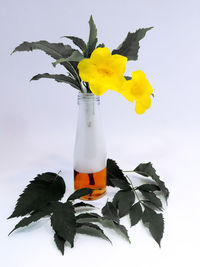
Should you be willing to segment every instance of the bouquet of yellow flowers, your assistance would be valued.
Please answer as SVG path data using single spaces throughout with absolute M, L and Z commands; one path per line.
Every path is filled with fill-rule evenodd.
M 51 74 L 45 73 L 34 76 L 31 80 L 37 80 L 41 78 L 52 78 L 59 82 L 67 83 L 84 93 L 92 93 L 100 96 L 108 90 L 113 90 L 123 95 L 130 102 L 136 102 L 135 108 L 136 114 L 143 114 L 151 105 L 151 95 L 153 95 L 153 90 L 143 71 L 139 70 L 132 72 L 132 77 L 124 76 L 127 60 L 137 60 L 139 47 L 139 42 L 152 27 L 139 29 L 133 33 L 129 32 L 127 36 L 120 46 L 111 52 L 104 44 L 97 44 L 97 29 L 91 15 L 89 22 L 90 30 L 88 42 L 86 43 L 80 38 L 72 36 L 64 36 L 72 41 L 80 49 L 74 49 L 69 45 L 65 45 L 62 43 L 50 43 L 46 41 L 30 42 L 25 42 L 16 47 L 13 52 L 20 51 L 30 51 L 38 49 L 45 52 L 56 60 L 53 64 L 55 66 L 59 63 L 66 68 L 68 72 L 68 75 L 60 74 Z

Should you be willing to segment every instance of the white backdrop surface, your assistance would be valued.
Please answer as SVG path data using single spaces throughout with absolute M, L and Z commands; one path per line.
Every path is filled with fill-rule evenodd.
M 80 266 L 119 266 L 123 265 L 146 266 L 199 266 L 200 233 L 199 222 L 199 183 L 200 119 L 199 103 L 200 95 L 199 81 L 200 5 L 198 0 L 160 1 L 156 0 L 124 1 L 89 1 L 40 0 L 30 1 L 8 1 L 2 1 L 0 12 L 1 47 L 0 104 L 0 232 L 1 244 L 0 255 L 2 266 L 14 267 L 39 266 L 63 266 L 67 265 Z M 165 230 L 161 250 L 141 223 L 128 231 L 132 241 L 131 245 L 111 231 L 105 231 L 113 241 L 113 246 L 103 240 L 86 236 L 78 236 L 73 249 L 66 248 L 64 258 L 54 245 L 52 231 L 46 219 L 26 229 L 18 231 L 8 238 L 7 233 L 17 224 L 18 219 L 5 220 L 11 213 L 18 197 L 27 183 L 40 172 L 61 170 L 67 186 L 66 198 L 73 190 L 73 152 L 77 114 L 77 92 L 71 87 L 46 79 L 29 83 L 30 78 L 38 73 L 65 73 L 61 66 L 55 69 L 51 64 L 53 60 L 44 53 L 39 51 L 10 54 L 15 47 L 24 41 L 47 40 L 51 42 L 68 42 L 59 37 L 65 35 L 73 35 L 88 40 L 88 20 L 92 14 L 98 30 L 99 41 L 105 43 L 111 50 L 117 47 L 124 39 L 128 31 L 132 32 L 141 27 L 155 26 L 141 42 L 138 61 L 128 63 L 127 75 L 138 69 L 144 70 L 155 92 L 155 97 L 152 102 L 152 107 L 140 116 L 135 113 L 132 103 L 128 103 L 122 96 L 114 92 L 108 92 L 101 97 L 101 110 L 107 144 L 108 156 L 116 160 L 122 169 L 134 169 L 139 163 L 151 161 L 171 192 L 168 205 L 164 213 L 165 223 Z M 108 194 L 94 203 L 101 208 L 107 198 L 112 199 L 112 190 L 108 189 Z M 121 221 L 129 227 L 128 217 Z M 137 178 L 133 177 L 137 183 Z

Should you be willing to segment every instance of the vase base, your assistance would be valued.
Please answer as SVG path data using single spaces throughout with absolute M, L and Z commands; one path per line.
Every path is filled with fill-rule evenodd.
M 94 173 L 81 173 L 75 170 L 74 171 L 74 189 L 77 190 L 82 188 L 86 188 L 97 189 L 90 194 L 83 197 L 81 197 L 81 199 L 86 200 L 95 200 L 101 197 L 105 194 L 106 190 L 106 168 L 104 168 L 104 169 L 98 172 Z

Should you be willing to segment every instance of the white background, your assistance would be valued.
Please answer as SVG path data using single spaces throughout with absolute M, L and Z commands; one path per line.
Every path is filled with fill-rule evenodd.
M 160 0 L 95 1 L 33 0 L 5 1 L 1 0 L 0 23 L 1 43 L 0 48 L 1 68 L 0 75 L 0 193 L 0 238 L 1 242 L 0 257 L 2 266 L 14 267 L 39 266 L 100 266 L 155 266 L 199 266 L 200 233 L 199 222 L 199 155 L 200 145 L 199 106 L 200 96 L 199 79 L 200 5 L 198 0 L 158 1 Z M 39 51 L 10 54 L 15 47 L 24 41 L 47 40 L 51 42 L 63 42 L 67 43 L 67 39 L 59 39 L 64 35 L 78 36 L 88 41 L 88 20 L 92 13 L 98 30 L 99 41 L 105 43 L 111 50 L 117 47 L 124 39 L 128 31 L 132 32 L 141 27 L 155 26 L 140 43 L 139 60 L 135 62 L 129 62 L 126 75 L 130 75 L 132 71 L 139 69 L 144 71 L 155 92 L 155 97 L 152 102 L 152 107 L 143 115 L 137 115 L 132 104 L 115 92 L 107 92 L 101 99 L 101 110 L 107 144 L 108 156 L 116 160 L 122 169 L 134 169 L 139 163 L 151 161 L 159 174 L 171 191 L 169 203 L 164 213 L 165 221 L 165 230 L 161 250 L 157 245 L 148 232 L 140 223 L 128 232 L 132 241 L 131 245 L 111 231 L 106 229 L 107 235 L 113 240 L 113 246 L 98 238 L 78 235 L 73 249 L 66 248 L 65 257 L 62 256 L 53 243 L 53 234 L 48 221 L 44 220 L 26 229 L 18 231 L 8 238 L 8 233 L 18 221 L 18 219 L 6 220 L 13 210 L 17 198 L 29 181 L 41 172 L 61 170 L 67 186 L 66 198 L 73 190 L 73 151 L 77 114 L 77 92 L 69 86 L 46 79 L 29 83 L 30 78 L 37 73 L 64 73 L 64 69 L 59 65 L 56 69 L 50 64 L 53 60 L 44 53 Z M 107 197 L 111 200 L 112 193 L 108 188 L 108 195 L 95 203 L 101 208 Z M 128 217 L 121 221 L 129 226 Z M 136 184 L 139 178 L 133 177 Z

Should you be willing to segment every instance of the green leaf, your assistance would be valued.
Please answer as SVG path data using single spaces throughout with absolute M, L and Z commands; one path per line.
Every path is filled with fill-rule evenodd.
M 93 205 L 82 202 L 78 202 L 80 203 L 77 203 L 73 205 L 75 207 L 73 208 L 86 207 L 90 207 L 95 208 L 95 206 L 93 206 Z
M 138 51 L 140 47 L 139 45 L 139 41 L 145 37 L 147 31 L 151 30 L 154 27 L 149 27 L 151 28 L 146 28 L 138 29 L 135 33 L 131 33 L 129 32 L 127 36 L 121 45 L 116 49 L 112 51 L 112 54 L 119 54 L 128 58 L 128 60 L 137 60 L 138 58 Z
M 75 50 L 72 54 L 72 55 L 67 58 L 63 58 L 59 59 L 52 63 L 54 67 L 58 64 L 60 64 L 64 62 L 77 62 L 81 61 L 84 57 L 78 50 Z
M 88 219 L 91 220 L 101 219 L 102 217 L 96 213 L 83 213 L 76 216 L 76 221 L 85 220 L 85 219 L 88 220 Z
M 135 225 L 141 220 L 143 211 L 142 212 L 142 208 L 139 202 L 138 202 L 132 206 L 129 212 L 129 214 L 131 222 L 131 226 L 134 226 Z
M 84 52 L 85 52 L 86 48 L 86 43 L 80 38 L 72 36 L 62 36 L 69 39 L 73 41 L 73 43 L 77 46 Z
M 142 200 L 144 206 L 151 208 L 153 210 L 158 210 L 163 211 L 163 209 L 161 208 L 159 208 L 153 203 L 149 200 Z
M 74 209 L 71 203 L 70 202 L 64 203 L 58 202 L 54 207 L 53 213 L 51 217 L 51 225 L 55 232 L 59 236 L 64 240 L 69 242 L 72 248 L 74 245 L 74 239 L 76 232 L 76 221 L 74 211 Z
M 51 214 L 52 210 L 52 206 L 50 205 L 47 206 L 47 207 L 40 211 L 34 212 L 28 217 L 23 218 L 15 227 L 9 234 L 9 235 L 14 231 L 19 228 L 27 226 L 33 222 L 35 222 L 41 219 L 41 218 Z
M 50 43 L 46 41 L 42 40 L 41 41 L 33 42 L 24 42 L 15 48 L 13 52 L 12 53 L 24 51 L 26 51 L 41 50 L 52 57 L 52 58 L 56 59 L 69 57 L 72 53 L 74 50 L 69 45 L 65 45 L 62 43 Z
M 160 243 L 163 236 L 164 228 L 164 221 L 163 216 L 161 213 L 159 214 L 154 211 L 151 209 L 147 207 L 146 206 L 142 217 L 142 219 L 143 223 L 148 227 L 150 232 L 152 235 L 154 239 L 158 244 L 160 247 Z
M 67 201 L 72 200 L 78 199 L 83 196 L 90 194 L 95 190 L 93 189 L 87 188 L 84 188 L 77 190 L 73 193 L 71 194 Z
M 157 197 L 156 196 L 153 192 L 150 192 L 142 191 L 143 196 L 157 207 L 157 208 L 162 209 L 162 204 L 161 200 Z
M 128 232 L 124 225 L 118 224 L 120 223 L 113 222 L 114 224 L 114 226 L 116 229 L 117 230 L 130 242 L 128 243 L 131 243 L 130 239 L 128 235 Z
M 95 224 L 89 222 L 86 222 L 82 223 L 77 223 L 77 232 L 82 234 L 86 234 L 100 237 L 105 239 L 111 243 L 112 244 L 111 240 L 106 236 L 101 228 Z
M 98 40 L 97 39 L 97 30 L 96 26 L 92 17 L 92 14 L 89 21 L 90 32 L 89 33 L 89 39 L 87 45 L 87 55 L 89 58 L 91 54 L 95 48 Z
M 69 45 L 65 45 L 62 43 L 50 43 L 46 41 L 42 40 L 41 41 L 33 42 L 24 42 L 15 48 L 12 54 L 16 52 L 25 51 L 41 50 L 42 51 L 49 55 L 53 58 L 57 60 L 61 58 L 65 58 L 70 57 L 74 50 Z M 68 62 L 63 62 L 62 64 L 75 78 L 77 77 L 76 66 Z
M 165 185 L 165 184 L 156 173 L 155 169 L 153 167 L 151 162 L 147 163 L 142 163 L 137 166 L 133 171 L 143 176 L 147 177 L 151 177 L 157 184 L 159 186 L 165 197 L 166 201 L 169 196 L 169 191 Z
M 35 77 L 32 77 L 31 81 L 36 80 L 38 80 L 42 78 L 47 78 L 54 79 L 58 82 L 61 82 L 69 84 L 73 87 L 79 90 L 80 90 L 80 85 L 78 81 L 73 78 L 72 77 L 61 74 L 57 75 L 59 74 L 54 74 L 42 73 L 44 74 L 40 74 L 33 76 Z
M 149 192 L 149 191 L 153 192 L 154 191 L 160 191 L 159 185 L 158 187 L 156 184 L 144 184 L 139 186 L 138 185 L 137 190 L 138 190 L 142 192 L 143 191 Z
M 116 222 L 119 223 L 119 218 L 116 207 L 110 202 L 107 202 L 105 206 L 102 209 L 102 213 L 106 219 L 108 219 Z
M 64 250 L 65 240 L 62 238 L 56 233 L 54 235 L 54 240 L 56 244 L 58 249 L 61 251 L 62 255 L 64 255 Z
M 126 80 L 131 80 L 133 78 L 129 76 L 124 76 Z
M 61 199 L 63 196 L 65 192 L 65 184 L 63 178 L 55 173 L 48 172 L 37 176 L 34 180 L 30 181 L 29 185 L 25 188 L 23 192 L 20 196 L 18 200 L 14 211 L 10 217 L 8 218 L 23 216 L 33 211 L 37 211 L 41 210 L 47 206 L 47 204 L 53 201 L 57 201 Z
M 98 45 L 97 48 L 99 47 L 104 48 L 106 46 L 104 45 L 106 44 L 102 43 Z
M 123 173 L 121 169 L 120 169 L 115 161 L 111 159 L 108 159 L 107 162 L 107 185 L 110 186 L 115 187 L 114 182 L 113 184 L 114 179 L 119 179 L 125 182 L 129 187 L 129 183 Z
M 134 192 L 130 190 L 129 191 L 123 190 L 119 190 L 115 195 L 113 199 L 113 204 L 119 211 L 119 216 L 120 218 L 124 216 L 129 213 L 129 211 L 131 207 L 135 201 L 135 196 Z
M 131 188 L 127 182 L 123 180 L 119 179 L 112 179 L 112 184 L 116 187 L 117 187 L 121 189 L 127 190 L 131 190 Z

